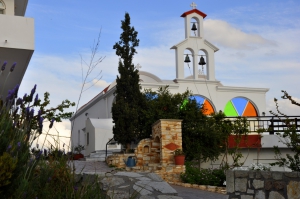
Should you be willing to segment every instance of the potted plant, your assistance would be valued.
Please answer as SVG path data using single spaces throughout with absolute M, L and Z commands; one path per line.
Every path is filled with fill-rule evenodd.
M 80 158 L 84 158 L 84 155 L 80 152 L 85 149 L 83 145 L 79 145 L 74 148 L 75 154 L 73 156 L 73 160 L 79 160 Z
M 183 149 L 176 149 L 174 152 L 174 157 L 176 166 L 177 165 L 184 165 L 185 157 L 185 155 L 183 151 L 181 150 Z

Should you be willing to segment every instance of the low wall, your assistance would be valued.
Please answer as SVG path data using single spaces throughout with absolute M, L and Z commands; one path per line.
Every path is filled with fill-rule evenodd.
M 300 172 L 287 172 L 265 171 L 247 171 L 237 170 L 233 171 L 229 169 L 226 174 L 226 189 L 230 199 L 300 199 Z
M 173 164 L 163 165 L 160 163 L 151 163 L 143 165 L 138 165 L 134 167 L 126 167 L 126 163 L 125 165 L 124 160 L 126 161 L 129 156 L 133 156 L 136 157 L 136 154 L 132 153 L 133 154 L 115 154 L 111 155 L 106 158 L 106 162 L 108 165 L 112 165 L 118 168 L 123 168 L 129 171 L 138 172 L 153 172 L 157 174 L 162 177 L 165 181 L 172 182 L 180 182 L 180 174 L 185 172 L 185 165 L 177 165 Z

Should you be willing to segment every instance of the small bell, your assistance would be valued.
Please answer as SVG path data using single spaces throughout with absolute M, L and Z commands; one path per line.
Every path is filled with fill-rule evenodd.
M 186 55 L 184 62 L 187 63 L 191 62 L 189 57 L 190 56 Z
M 192 31 L 196 31 L 197 29 L 196 25 L 195 24 L 194 22 L 191 29 Z
M 202 55 L 200 58 L 200 60 L 198 64 L 203 66 L 204 65 L 207 63 L 205 61 Z

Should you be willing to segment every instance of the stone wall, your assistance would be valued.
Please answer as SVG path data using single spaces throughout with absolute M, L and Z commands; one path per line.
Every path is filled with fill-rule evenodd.
M 123 168 L 129 171 L 133 171 L 140 172 L 138 171 L 154 172 L 159 175 L 165 180 L 169 182 L 179 182 L 181 173 L 185 172 L 185 165 L 174 165 L 174 151 L 177 149 L 182 149 L 182 139 L 181 124 L 181 120 L 166 119 L 162 119 L 155 122 L 152 126 L 152 138 L 143 139 L 139 143 L 133 154 L 114 154 L 106 158 L 107 164 L 115 166 L 118 168 Z M 124 161 L 126 161 L 129 156 L 134 156 L 136 160 L 136 166 L 130 168 L 125 165 Z
M 259 171 L 247 171 L 237 170 L 233 171 L 229 169 L 226 174 L 226 189 L 230 199 L 300 199 L 300 172 L 293 172 Z

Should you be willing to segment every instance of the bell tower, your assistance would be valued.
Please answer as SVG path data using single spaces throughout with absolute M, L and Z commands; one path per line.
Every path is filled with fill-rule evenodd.
M 185 40 L 172 47 L 171 49 L 175 49 L 176 71 L 176 79 L 185 79 L 186 74 L 184 74 L 184 67 L 189 67 L 189 65 L 193 66 L 192 69 L 193 77 L 191 78 L 198 81 L 199 68 L 201 71 L 201 66 L 206 68 L 206 74 L 204 74 L 206 79 L 211 81 L 215 81 L 215 72 L 214 53 L 219 50 L 218 48 L 206 40 L 204 38 L 204 32 L 203 23 L 204 19 L 207 15 L 196 8 L 197 5 L 194 2 L 190 5 L 193 9 L 184 13 L 180 16 L 184 18 L 185 28 Z M 191 53 L 184 53 L 186 49 Z

